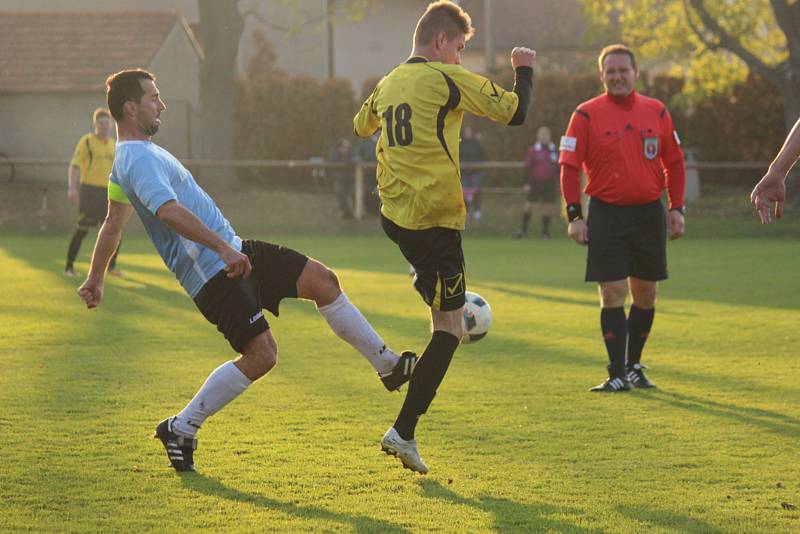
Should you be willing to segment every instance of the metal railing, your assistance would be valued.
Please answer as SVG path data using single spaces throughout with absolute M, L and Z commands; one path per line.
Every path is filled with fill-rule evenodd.
M 194 159 L 181 160 L 185 166 L 192 169 L 218 169 L 222 168 L 235 169 L 284 169 L 289 170 L 304 169 L 315 170 L 352 168 L 354 175 L 353 195 L 354 199 L 354 216 L 359 219 L 364 216 L 364 170 L 374 168 L 375 162 L 357 162 L 349 163 L 331 162 L 315 158 L 302 160 L 264 160 L 256 159 L 234 160 Z M 19 183 L 17 168 L 32 167 L 68 167 L 70 160 L 62 158 L 8 158 L 0 154 L 0 185 L 15 182 Z M 688 159 L 686 166 L 687 172 L 707 170 L 719 170 L 763 172 L 768 166 L 768 162 L 698 162 Z M 460 167 L 467 170 L 475 169 L 520 171 L 525 167 L 521 161 L 487 161 L 478 163 L 474 162 L 464 163 Z M 517 192 L 520 188 L 504 186 L 486 186 L 481 189 L 487 193 L 508 193 Z M 38 182 L 37 185 L 49 185 L 55 183 L 50 180 L 45 182 Z

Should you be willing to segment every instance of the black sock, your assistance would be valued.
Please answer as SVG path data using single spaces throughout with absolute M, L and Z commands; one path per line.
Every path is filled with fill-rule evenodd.
M 82 241 L 89 231 L 83 228 L 77 228 L 69 244 L 65 269 L 71 269 L 79 251 Z
M 623 306 L 616 308 L 603 308 L 600 315 L 601 323 L 601 329 L 608 353 L 609 359 L 609 377 L 625 377 L 625 353 L 627 337 L 627 323 Z
M 425 413 L 436 394 L 437 389 L 445 375 L 460 340 L 450 333 L 438 330 L 433 332 L 431 339 L 415 368 L 411 378 L 405 400 L 394 426 L 402 439 L 408 440 L 414 439 L 414 432 L 419 416 Z
M 531 213 L 529 212 L 524 212 L 523 214 L 521 227 L 520 228 L 522 234 L 527 233 L 527 232 L 531 217 Z
M 628 347 L 627 362 L 629 366 L 640 362 L 641 358 L 641 354 L 650 332 L 654 317 L 655 309 L 643 309 L 633 305 L 630 310 L 628 322 Z
M 542 219 L 542 233 L 545 235 L 549 235 L 550 216 L 543 216 Z

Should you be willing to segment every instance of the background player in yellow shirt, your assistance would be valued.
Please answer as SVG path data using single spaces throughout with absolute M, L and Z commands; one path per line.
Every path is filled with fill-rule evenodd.
M 81 137 L 75 148 L 68 172 L 68 198 L 71 203 L 79 205 L 79 217 L 76 230 L 71 239 L 68 249 L 64 274 L 70 276 L 75 276 L 73 265 L 79 251 L 83 238 L 88 234 L 88 229 L 102 223 L 107 214 L 107 192 L 109 177 L 115 156 L 115 140 L 110 136 L 112 124 L 111 114 L 107 108 L 97 108 L 93 114 L 93 133 L 88 133 Z M 107 268 L 110 274 L 122 274 L 116 267 L 118 249 Z
M 474 32 L 469 15 L 457 5 L 447 1 L 438 1 L 429 5 L 417 24 L 411 57 L 381 80 L 354 119 L 355 132 L 362 137 L 369 137 L 380 127 L 381 133 L 376 149 L 382 227 L 415 270 L 414 285 L 431 310 L 433 333 L 429 343 L 413 372 L 404 404 L 394 425 L 383 435 L 382 448 L 386 453 L 399 457 L 406 468 L 422 473 L 429 471 L 417 452 L 414 432 L 419 416 L 425 413 L 433 399 L 463 334 L 462 315 L 466 285 L 461 237 L 466 213 L 460 181 L 459 136 L 464 111 L 510 125 L 519 125 L 524 122 L 531 96 L 535 52 L 526 48 L 515 48 L 510 56 L 516 75 L 514 91 L 508 92 L 488 79 L 470 72 L 461 66 L 461 52 Z

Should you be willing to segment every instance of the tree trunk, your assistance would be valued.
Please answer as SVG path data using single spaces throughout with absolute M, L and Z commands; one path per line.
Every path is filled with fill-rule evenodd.
M 234 128 L 238 48 L 244 26 L 244 20 L 238 9 L 238 0 L 197 0 L 200 24 L 199 33 L 205 56 L 200 68 L 200 141 L 201 153 L 197 155 L 203 158 L 226 159 L 234 159 Z M 230 169 L 223 169 L 224 174 L 230 174 Z
M 780 88 L 784 99 L 784 109 L 785 129 L 787 133 L 789 132 L 800 116 L 800 65 L 794 68 L 787 68 L 785 73 L 783 86 Z

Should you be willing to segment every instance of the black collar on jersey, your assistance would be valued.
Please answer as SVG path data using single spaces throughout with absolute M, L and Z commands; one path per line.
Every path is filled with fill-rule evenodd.
M 420 56 L 415 56 L 410 58 L 405 62 L 408 63 L 423 63 L 428 62 L 428 59 L 424 57 Z

